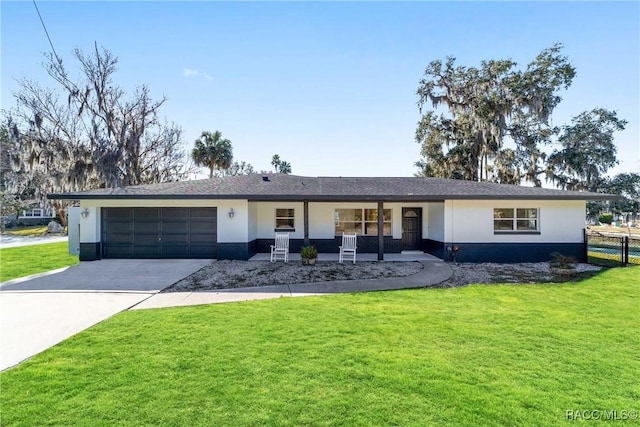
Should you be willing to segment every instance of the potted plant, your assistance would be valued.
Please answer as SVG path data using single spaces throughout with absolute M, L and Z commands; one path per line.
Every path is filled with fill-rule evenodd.
M 574 276 L 576 273 L 576 266 L 577 260 L 573 257 L 564 255 L 557 252 L 551 254 L 552 259 L 550 262 L 550 269 L 552 273 L 557 275 L 564 276 Z
M 304 246 L 301 250 L 301 254 L 302 264 L 305 265 L 315 265 L 317 258 L 318 253 L 316 248 L 314 246 L 310 245 L 311 246 Z

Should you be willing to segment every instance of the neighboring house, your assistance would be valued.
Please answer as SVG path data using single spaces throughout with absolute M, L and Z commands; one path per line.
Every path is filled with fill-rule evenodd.
M 53 217 L 51 210 L 39 207 L 35 207 L 30 209 L 22 210 L 17 214 L 7 215 L 4 219 L 6 223 L 12 226 L 21 225 L 38 225 L 47 224 Z
M 93 260 L 108 258 L 209 258 L 246 260 L 255 254 L 268 252 L 276 231 L 289 231 L 291 239 L 291 252 L 297 252 L 305 244 L 314 244 L 321 253 L 337 252 L 342 233 L 358 233 L 358 252 L 377 253 L 380 260 L 384 253 L 400 253 L 404 251 L 424 251 L 446 259 L 449 248 L 458 247 L 457 262 L 532 262 L 548 260 L 553 251 L 583 259 L 586 201 L 613 198 L 609 195 L 445 179 L 400 177 L 394 178 L 307 177 L 279 174 L 247 175 L 49 195 L 49 199 L 67 199 L 80 201 L 80 260 Z
M 52 215 L 50 213 L 45 211 L 45 209 L 41 208 L 34 208 L 27 210 L 23 210 L 19 218 L 36 218 L 40 219 L 47 218 L 52 218 Z

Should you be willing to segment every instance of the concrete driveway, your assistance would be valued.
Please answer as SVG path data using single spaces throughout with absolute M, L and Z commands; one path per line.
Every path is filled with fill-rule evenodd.
M 57 273 L 24 281 L 18 280 L 1 283 L 0 288 L 0 370 L 4 370 L 21 362 L 79 332 L 143 301 L 156 293 L 205 266 L 210 260 L 102 260 L 90 262 L 84 262 Z

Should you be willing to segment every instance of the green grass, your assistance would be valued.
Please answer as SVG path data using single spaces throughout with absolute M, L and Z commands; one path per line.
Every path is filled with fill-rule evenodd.
M 613 251 L 610 253 L 605 253 L 592 251 L 588 251 L 588 263 L 608 267 L 619 267 L 621 264 L 621 254 L 619 248 L 617 252 Z M 630 265 L 640 265 L 640 257 L 632 255 L 629 255 L 628 261 Z
M 28 237 L 35 237 L 44 235 L 48 232 L 48 227 L 39 225 L 40 226 L 27 226 L 18 228 L 8 229 L 5 230 L 4 234 L 17 236 Z
M 587 263 L 609 267 L 617 267 L 621 266 L 620 255 L 620 250 L 616 253 L 604 253 L 592 251 L 588 251 L 587 255 L 588 257 Z
M 187 426 L 320 426 L 529 425 L 534 426 L 559 425 L 566 421 L 566 410 L 638 410 L 640 399 L 640 315 L 640 267 L 607 270 L 582 282 L 550 285 L 479 285 L 450 289 L 431 289 L 295 298 L 121 313 L 0 375 L 2 426 L 63 425 L 86 426 L 148 425 Z
M 10 248 L 0 249 L 0 282 L 60 268 L 77 264 L 79 262 L 78 256 L 68 254 L 68 242 L 59 242 L 55 243 L 41 244 Z

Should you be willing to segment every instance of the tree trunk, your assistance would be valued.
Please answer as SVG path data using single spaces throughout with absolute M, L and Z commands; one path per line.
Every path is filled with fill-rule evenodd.
M 57 214 L 60 219 L 61 224 L 64 228 L 68 228 L 68 223 L 66 215 L 67 207 L 65 203 L 58 201 L 57 201 L 53 204 Z

